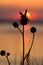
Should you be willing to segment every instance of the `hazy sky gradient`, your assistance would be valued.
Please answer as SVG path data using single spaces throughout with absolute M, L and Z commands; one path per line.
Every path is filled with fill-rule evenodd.
M 16 19 L 20 18 L 19 12 L 21 11 L 25 11 L 23 10 L 28 9 L 28 11 L 29 11 L 31 15 L 31 19 L 41 19 L 43 22 L 43 0 L 0 0 L 0 19 Z
M 36 22 L 40 22 L 42 20 L 43 23 L 43 0 L 0 0 L 0 19 L 19 19 L 20 15 L 19 14 L 20 11 L 24 11 L 24 10 L 28 9 L 29 13 L 30 11 L 31 16 L 31 20 L 35 20 L 33 21 L 39 20 Z M 22 37 L 20 33 L 17 29 L 13 28 L 12 24 L 10 23 L 11 24 L 7 23 L 9 24 L 6 23 L 2 24 L 1 22 L 0 25 L 0 50 L 5 49 L 5 50 L 10 52 L 12 54 L 10 56 L 12 60 L 14 58 L 19 59 L 20 58 L 21 60 L 22 54 Z M 38 58 L 36 57 L 41 58 L 43 57 L 43 51 L 42 53 L 43 49 L 43 24 L 39 25 L 41 24 L 34 24 L 30 25 L 30 23 L 27 27 L 26 25 L 25 32 L 25 36 L 26 34 L 25 39 L 25 55 L 27 53 L 30 46 L 30 45 L 32 38 L 32 34 L 30 32 L 30 28 L 33 26 L 35 26 L 37 30 L 35 38 L 33 47 L 31 52 L 31 56 L 35 56 L 33 57 Z M 21 26 L 20 28 L 22 29 Z M 20 56 L 19 54 L 20 52 Z

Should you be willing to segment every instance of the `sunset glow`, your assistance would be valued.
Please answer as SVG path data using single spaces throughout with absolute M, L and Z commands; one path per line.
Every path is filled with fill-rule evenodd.
M 31 13 L 27 12 L 26 16 L 29 20 L 30 18 L 30 14 Z
M 22 41 L 23 35 L 22 37 L 23 34 L 23 27 L 24 27 L 24 41 L 25 39 L 24 44 L 25 42 L 24 47 L 24 55 L 27 53 L 31 45 L 32 40 L 33 36 L 33 32 L 32 34 L 30 30 L 32 26 L 33 27 L 36 27 L 36 31 L 35 35 L 34 44 L 31 51 L 30 56 L 30 57 L 34 57 L 39 59 L 39 58 L 43 59 L 43 0 L 0 0 L 0 50 L 4 49 L 12 54 L 10 56 L 12 63 L 11 61 L 11 65 L 20 65 L 21 60 L 22 62 L 22 58 L 23 54 L 22 56 L 23 48 L 23 43 L 22 45 L 23 41 L 23 39 Z M 16 23 L 17 21 L 18 26 L 19 27 L 15 29 L 12 24 L 13 24 L 14 21 Z M 2 63 L 5 61 L 2 62 L 0 58 L 0 64 L 0 65 L 7 65 L 5 64 L 1 64 Z M 22 20 L 24 24 L 25 22 L 25 20 L 27 24 L 25 25 L 23 25 L 25 24 L 21 25 Z M 18 62 L 19 60 L 19 63 L 15 64 L 16 63 L 15 60 Z M 34 60 L 34 64 L 36 65 L 35 62 Z M 23 13 L 24 16 L 22 16 Z M 14 64 L 12 64 L 13 61 Z M 21 11 L 21 16 L 20 14 Z M 21 36 L 21 32 L 22 34 L 22 35 Z M 39 64 L 41 65 L 40 62 Z M 19 31 L 20 30 L 22 31 Z
M 36 0 L 36 1 L 35 0 L 28 0 L 28 1 L 27 0 L 18 0 L 18 1 L 15 1 L 15 0 L 2 0 L 2 1 L 0 0 L 0 19 L 5 19 L 6 18 L 6 19 L 9 19 L 10 18 L 10 19 L 19 19 L 20 18 L 19 13 L 20 11 L 25 11 L 27 9 L 29 10 L 29 12 L 31 12 L 30 14 L 27 13 L 27 17 L 30 18 L 34 20 L 34 19 L 37 19 L 37 17 L 39 18 L 39 19 L 42 18 L 43 19 L 42 17 L 43 17 L 43 0 L 40 1 L 40 0 Z M 33 14 L 30 16 L 31 13 Z M 37 15 L 39 15 L 38 17 Z M 36 3 L 37 3 L 37 6 Z M 33 4 L 33 3 L 35 3 Z M 4 13 L 2 14 L 2 13 Z M 38 13 L 39 13 L 39 14 Z M 36 18 L 35 18 L 36 17 Z

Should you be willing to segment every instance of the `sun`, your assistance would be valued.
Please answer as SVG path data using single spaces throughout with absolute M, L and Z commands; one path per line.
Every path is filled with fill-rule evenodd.
M 27 10 L 26 16 L 29 20 L 30 18 L 30 14 Z M 26 12 L 21 12 L 24 14 Z
M 29 20 L 30 18 L 30 14 L 31 13 L 27 12 L 26 16 Z

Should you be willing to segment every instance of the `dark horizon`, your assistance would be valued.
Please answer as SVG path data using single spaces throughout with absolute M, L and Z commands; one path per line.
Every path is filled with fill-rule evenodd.
M 0 23 L 4 23 L 5 21 L 5 23 L 10 22 L 11 23 L 12 22 L 16 22 L 14 21 L 18 22 L 16 21 L 20 22 L 20 19 L 16 20 L 17 19 L 0 19 Z M 39 24 L 43 23 L 43 19 L 37 19 L 35 20 L 30 20 L 29 23 L 39 23 Z

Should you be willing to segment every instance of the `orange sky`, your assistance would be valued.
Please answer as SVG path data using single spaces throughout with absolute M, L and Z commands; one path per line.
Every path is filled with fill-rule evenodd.
M 29 12 L 31 12 L 30 14 L 33 14 L 31 15 L 31 18 L 36 19 L 38 17 L 38 18 L 42 18 L 43 17 L 43 0 L 0 0 L 0 17 L 2 19 L 2 18 L 12 18 L 12 19 L 21 17 L 18 15 L 20 11 L 24 11 L 25 9 L 28 9 Z M 17 15 L 18 15 L 18 16 Z
M 39 8 L 43 8 L 43 0 L 0 0 L 0 5 L 13 6 L 18 6 L 24 8 L 26 6 L 27 7 L 31 7 L 36 8 L 34 7 Z
M 20 17 L 19 13 L 20 11 L 24 11 L 25 10 L 28 9 L 29 12 L 30 12 L 31 15 L 31 20 L 33 20 L 33 19 L 38 19 L 38 20 L 40 19 L 43 20 L 43 0 L 0 0 L 0 19 L 16 19 L 17 18 L 17 19 Z M 1 43 L 1 46 L 0 49 L 3 49 L 3 48 L 10 51 L 13 53 L 13 50 L 16 51 L 15 54 L 17 54 L 16 52 L 18 51 L 21 52 L 22 51 L 22 48 L 21 47 L 22 46 L 22 42 L 21 42 L 22 41 L 22 37 L 19 37 L 19 36 L 21 36 L 20 34 L 18 34 L 19 31 L 17 32 L 17 31 L 14 31 L 13 26 L 12 29 L 10 27 L 9 25 L 7 25 L 5 26 L 4 24 L 4 27 L 0 27 L 0 30 L 1 30 L 1 28 L 3 29 L 0 35 L 0 43 Z M 37 53 L 35 54 L 36 56 L 35 57 L 38 55 L 39 56 L 43 55 L 42 52 L 43 51 L 43 44 L 41 45 L 41 43 L 43 43 L 43 40 L 42 40 L 43 39 L 43 33 L 42 32 L 43 32 L 43 29 L 42 32 L 37 33 L 37 35 L 36 35 L 35 43 L 36 43 L 36 46 L 34 46 L 34 48 L 33 48 L 33 55 L 34 55 L 34 50 Z M 41 27 L 38 25 L 38 30 L 37 31 L 39 30 L 40 31 L 43 27 Z M 26 41 L 30 43 L 31 37 L 29 38 L 29 40 L 28 39 L 25 41 L 26 42 Z M 19 41 L 19 43 L 21 43 L 21 46 L 19 46 L 18 41 Z M 27 37 L 26 38 L 29 37 L 28 34 L 26 34 Z M 3 32 L 5 27 L 5 31 L 6 33 Z M 7 34 L 7 32 L 10 34 Z M 18 46 L 19 46 L 19 49 L 18 49 Z M 14 44 L 12 45 L 12 43 Z M 15 43 L 17 43 L 16 45 Z M 4 46 L 2 47 L 2 45 Z M 41 33 L 41 34 L 38 34 Z M 21 51 L 20 48 L 21 48 Z M 1 26 L 1 24 L 0 25 Z M 36 26 L 37 27 L 37 25 Z M 8 29 L 6 30 L 6 29 Z M 12 30 L 10 31 L 10 30 Z M 8 31 L 6 32 L 6 31 Z M 15 34 L 14 33 L 15 32 Z M 19 39 L 21 39 L 19 40 Z M 27 45 L 28 46 L 28 44 Z M 37 45 L 37 44 L 39 44 Z M 11 46 L 9 47 L 9 46 Z M 38 46 L 40 46 L 38 47 Z M 9 48 L 7 49 L 7 48 Z M 26 50 L 27 51 L 27 49 Z M 35 50 L 36 49 L 36 51 Z M 19 55 L 19 53 L 18 54 Z M 12 55 L 13 56 L 13 54 Z M 7 27 L 6 26 L 7 26 Z M 28 28 L 27 29 L 28 29 Z M 9 29 L 9 30 L 8 30 Z M 12 34 L 11 34 L 12 33 Z M 17 34 L 16 33 L 17 33 Z M 39 36 L 40 35 L 40 36 Z M 19 37 L 19 38 L 18 37 Z M 3 41 L 2 40 L 3 40 Z M 6 45 L 6 46 L 5 45 Z M 17 50 L 16 50 L 17 49 Z M 39 50 L 40 50 L 40 51 Z M 19 57 L 19 56 L 18 56 Z M 20 56 L 21 57 L 21 56 Z M 14 57 L 13 58 L 14 58 Z

